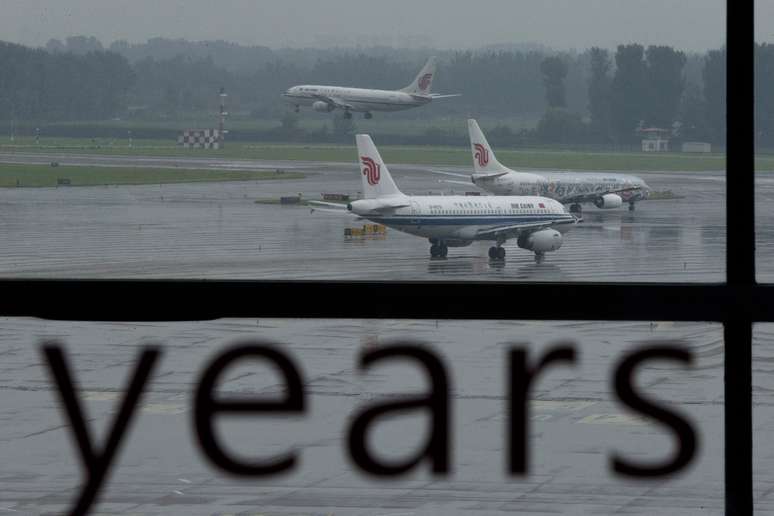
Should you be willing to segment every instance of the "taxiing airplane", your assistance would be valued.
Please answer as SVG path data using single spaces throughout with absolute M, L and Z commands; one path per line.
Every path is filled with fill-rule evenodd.
M 563 204 L 570 204 L 570 213 L 581 213 L 581 203 L 592 203 L 599 209 L 612 209 L 621 207 L 624 202 L 629 203 L 629 210 L 635 210 L 635 202 L 648 198 L 649 187 L 641 178 L 631 175 L 608 173 L 541 172 L 535 173 L 514 171 L 506 167 L 499 162 L 484 135 L 474 119 L 468 119 L 468 126 L 475 173 L 469 176 L 446 172 L 445 174 L 466 177 L 483 190 L 496 195 L 541 195 L 557 200 Z M 454 183 L 469 184 L 458 181 L 445 181 Z
M 508 239 L 516 239 L 518 247 L 534 252 L 536 262 L 542 261 L 546 253 L 561 248 L 564 233 L 581 220 L 566 212 L 559 202 L 545 197 L 533 196 L 408 196 L 398 189 L 370 136 L 361 134 L 356 137 L 364 198 L 350 202 L 345 208 L 352 214 L 401 231 L 428 239 L 431 245 L 430 252 L 432 258 L 446 258 L 449 247 L 463 247 L 480 240 L 495 242 L 489 250 L 489 257 L 494 260 L 504 260 L 506 251 L 502 246 Z M 317 205 L 342 207 L 334 203 L 313 201 Z
M 458 96 L 460 94 L 453 94 L 443 95 L 430 93 L 432 82 L 435 74 L 436 62 L 435 57 L 431 57 L 411 84 L 399 90 L 383 90 L 333 86 L 307 85 L 292 86 L 282 95 L 285 101 L 295 106 L 295 111 L 299 112 L 300 106 L 311 106 L 315 111 L 324 112 L 330 112 L 339 109 L 343 110 L 345 118 L 352 118 L 352 112 L 363 112 L 366 119 L 372 118 L 372 111 L 394 111 L 410 109 L 428 104 L 434 99 Z

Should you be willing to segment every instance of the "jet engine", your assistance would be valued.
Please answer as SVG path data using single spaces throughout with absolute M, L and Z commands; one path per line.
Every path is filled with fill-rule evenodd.
M 545 229 L 536 232 L 520 235 L 517 240 L 517 245 L 521 248 L 540 253 L 558 250 L 562 246 L 563 240 L 561 232 L 551 229 Z
M 329 112 L 333 111 L 334 107 L 333 105 L 323 101 L 316 101 L 312 104 L 312 108 L 316 111 L 321 112 Z
M 594 203 L 597 208 L 604 209 L 612 209 L 621 207 L 623 203 L 622 197 L 616 194 L 611 193 L 603 195 L 595 200 Z

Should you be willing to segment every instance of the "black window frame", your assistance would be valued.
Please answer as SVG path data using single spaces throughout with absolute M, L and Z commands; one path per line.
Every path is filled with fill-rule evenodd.
M 210 320 L 229 317 L 426 319 L 651 321 L 656 320 L 721 322 L 724 328 L 724 358 L 725 482 L 726 514 L 753 514 L 752 433 L 752 329 L 755 322 L 774 322 L 774 285 L 757 284 L 755 273 L 754 144 L 754 1 L 727 2 L 727 160 L 726 164 L 727 212 L 726 283 L 526 283 L 456 282 L 146 280 L 0 279 L 0 317 L 35 317 L 54 320 L 141 321 Z

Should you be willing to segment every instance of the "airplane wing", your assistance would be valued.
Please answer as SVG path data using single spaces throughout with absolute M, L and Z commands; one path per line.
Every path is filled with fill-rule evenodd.
M 346 209 L 346 205 L 331 202 L 310 200 L 308 204 L 312 205 L 310 209 L 310 213 L 315 213 L 313 212 L 318 211 L 330 213 L 353 215 L 350 211 Z M 322 207 L 316 207 L 318 206 L 324 206 Z
M 323 206 L 328 206 L 341 209 L 346 209 L 346 204 L 340 203 L 329 202 L 323 201 L 311 200 L 306 202 L 309 204 Z
M 321 101 L 325 102 L 331 106 L 335 108 L 344 109 L 352 109 L 354 106 L 340 100 L 335 97 L 331 97 L 323 95 L 316 94 L 312 96 Z
M 436 99 L 454 97 L 460 96 L 463 94 L 411 94 L 412 98 L 419 101 L 430 101 Z
M 574 196 L 564 197 L 560 200 L 563 204 L 572 203 L 593 202 L 602 195 L 614 193 L 614 194 L 640 190 L 643 188 L 639 186 L 633 186 L 624 188 L 599 191 L 592 193 L 579 194 Z
M 330 202 L 309 200 L 308 204 L 313 205 L 310 213 L 316 211 L 321 211 L 356 215 L 347 209 L 347 205 Z M 370 211 L 382 213 L 391 211 L 400 208 L 408 207 L 411 205 L 407 202 L 397 201 L 385 201 L 379 205 L 372 207 Z M 326 208 L 318 208 L 313 206 L 323 206 Z
M 505 175 L 511 171 L 503 171 L 487 173 L 480 173 L 471 175 L 467 174 L 456 173 L 438 170 L 438 169 L 429 168 L 425 169 L 432 173 L 452 176 L 459 177 L 479 179 L 491 179 Z M 471 184 L 474 183 L 470 180 Z
M 457 177 L 470 178 L 469 174 L 456 173 L 444 171 L 432 168 L 429 168 L 425 170 L 427 170 L 432 173 L 445 175 Z
M 310 214 L 317 212 L 330 213 L 330 214 L 341 215 L 347 216 L 353 218 L 355 220 L 364 220 L 363 218 L 345 209 L 322 208 L 316 207 L 310 207 Z
M 345 210 L 339 210 L 327 208 L 311 207 L 310 210 L 310 214 L 318 211 L 328 213 L 332 213 L 340 215 L 344 215 L 355 216 L 353 213 Z
M 505 175 L 509 173 L 511 171 L 506 170 L 505 171 L 486 173 L 481 173 L 473 174 L 472 178 L 477 179 L 491 179 Z
M 457 184 L 464 185 L 470 187 L 474 187 L 478 188 L 476 184 L 466 181 L 446 180 L 438 180 L 439 183 L 444 183 Z
M 582 218 L 578 217 L 571 219 L 563 218 L 546 221 L 542 221 L 533 223 L 524 223 L 507 225 L 481 230 L 477 234 L 478 237 L 489 236 L 501 236 L 507 239 L 516 237 L 525 232 L 529 233 L 554 226 L 564 224 L 576 224 L 582 222 Z
M 407 203 L 395 203 L 397 204 L 393 204 L 377 207 L 374 211 L 384 212 L 400 208 L 408 207 L 411 205 Z

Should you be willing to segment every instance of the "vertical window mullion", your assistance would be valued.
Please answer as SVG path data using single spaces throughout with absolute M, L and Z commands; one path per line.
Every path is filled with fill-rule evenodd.
M 725 495 L 726 515 L 747 515 L 753 513 L 752 418 L 752 320 L 747 304 L 755 282 L 754 139 L 754 1 L 737 2 L 727 0 L 726 104 L 727 115 L 726 140 L 726 207 L 727 299 L 742 294 L 744 303 L 730 304 L 724 325 L 724 361 Z

